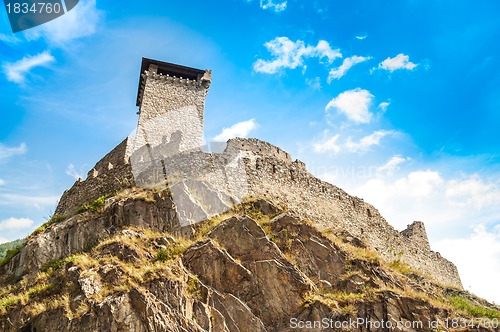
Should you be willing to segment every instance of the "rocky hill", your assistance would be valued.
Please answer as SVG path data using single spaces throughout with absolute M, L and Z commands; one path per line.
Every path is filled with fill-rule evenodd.
M 233 139 L 208 148 L 202 147 L 205 98 L 212 80 L 211 71 L 143 58 L 137 96 L 139 120 L 135 137 L 128 137 L 99 161 L 88 174 L 63 193 L 54 216 L 0 260 L 0 331 L 244 331 L 498 331 L 500 309 L 464 291 L 455 265 L 430 248 L 423 222 L 414 222 L 401 232 L 389 225 L 375 207 L 310 174 L 303 163 L 277 147 L 257 139 Z
M 250 198 L 223 214 L 194 225 L 191 237 L 180 236 L 177 230 L 175 207 L 169 190 L 128 188 L 108 197 L 102 197 L 79 208 L 72 215 L 55 217 L 29 237 L 24 247 L 0 268 L 0 331 L 313 331 L 498 331 L 499 308 L 458 288 L 440 284 L 412 269 L 400 260 L 386 261 L 360 239 L 341 229 L 319 227 L 320 221 L 306 220 L 285 205 L 258 198 Z

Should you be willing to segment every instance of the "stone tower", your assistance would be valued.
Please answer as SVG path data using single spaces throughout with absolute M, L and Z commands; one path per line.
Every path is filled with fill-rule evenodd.
M 211 71 L 192 68 L 142 57 L 141 73 L 140 77 L 136 104 L 139 108 L 139 121 L 133 150 L 137 150 L 146 145 L 153 148 L 161 144 L 170 143 L 176 147 L 176 153 L 199 148 L 203 145 L 203 123 L 205 99 L 211 82 Z

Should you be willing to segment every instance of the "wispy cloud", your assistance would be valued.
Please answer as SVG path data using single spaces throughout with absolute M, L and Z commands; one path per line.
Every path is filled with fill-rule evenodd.
M 12 218 L 5 219 L 0 221 L 0 231 L 9 230 L 13 230 L 26 229 L 31 227 L 34 223 L 34 221 L 30 219 L 26 218 L 16 218 L 10 217 Z
M 0 41 L 7 43 L 13 44 L 17 44 L 17 43 L 21 42 L 21 40 L 12 34 L 13 35 L 8 35 L 1 33 L 0 34 Z
M 380 145 L 383 138 L 397 133 L 396 131 L 378 130 L 369 135 L 363 137 L 357 141 L 355 141 L 350 137 L 339 143 L 341 135 L 337 134 L 333 135 L 327 129 L 323 133 L 322 138 L 318 141 L 313 143 L 314 152 L 319 153 L 330 153 L 337 154 L 341 152 L 354 153 L 364 153 L 370 150 L 372 147 Z M 387 169 L 392 166 L 395 167 L 395 161 L 392 161 L 393 166 L 388 164 L 381 167 Z
M 388 107 L 390 106 L 390 102 L 381 102 L 378 106 L 378 107 L 382 113 L 385 113 L 386 112 Z
M 340 135 L 338 134 L 332 136 L 327 130 L 323 134 L 323 139 L 319 142 L 313 144 L 314 151 L 317 153 L 331 153 L 336 154 L 340 152 L 341 148 L 338 142 Z
M 263 9 L 267 9 L 271 10 L 275 12 L 281 12 L 285 10 L 287 5 L 287 1 L 276 2 L 273 0 L 260 0 L 260 7 Z
M 239 137 L 243 138 L 247 137 L 249 133 L 253 130 L 257 128 L 258 124 L 256 123 L 255 119 L 251 119 L 246 121 L 240 122 L 233 125 L 231 127 L 225 128 L 217 135 L 213 139 L 213 141 L 218 142 L 225 142 L 232 138 Z
M 356 36 L 354 37 L 358 40 L 363 40 L 367 38 L 367 35 L 358 35 L 360 36 Z
M 332 109 L 346 116 L 350 120 L 356 123 L 369 123 L 372 118 L 372 114 L 370 111 L 370 107 L 373 101 L 374 96 L 367 90 L 358 88 L 346 91 L 341 93 L 327 104 L 325 110 L 328 111 Z
M 14 206 L 19 208 L 22 207 L 34 208 L 39 210 L 46 207 L 54 206 L 57 202 L 60 196 L 35 196 L 23 195 L 7 193 L 0 193 L 0 206 Z
M 378 69 L 389 70 L 387 71 L 393 72 L 400 69 L 412 70 L 418 66 L 418 64 L 413 63 L 409 60 L 409 56 L 402 53 L 392 58 L 389 57 L 383 61 L 378 65 Z
M 23 154 L 27 151 L 27 147 L 25 143 L 21 143 L 18 147 L 10 147 L 0 144 L 0 161 L 4 159 L 6 159 L 12 156 L 17 155 Z
M 79 171 L 78 172 L 73 164 L 69 164 L 66 170 L 66 174 L 74 178 L 76 180 L 85 178 L 84 177 L 83 173 L 81 170 Z
M 264 44 L 266 48 L 274 57 L 274 59 L 268 60 L 258 59 L 254 64 L 254 70 L 261 73 L 274 74 L 283 69 L 294 69 L 298 67 L 305 69 L 304 63 L 304 59 L 309 58 L 317 58 L 321 59 L 326 58 L 328 63 L 332 63 L 337 58 L 341 58 L 342 55 L 338 49 L 332 49 L 329 43 L 324 40 L 320 40 L 316 46 L 306 45 L 304 41 L 298 40 L 295 43 L 286 37 L 276 37 L 275 39 Z
M 463 178 L 456 178 L 446 179 L 439 171 L 431 169 L 414 170 L 405 176 L 393 180 L 382 176 L 369 180 L 358 188 L 353 190 L 356 194 L 366 198 L 369 202 L 375 204 L 392 222 L 399 223 L 403 219 L 413 218 L 428 221 L 432 224 L 456 222 L 460 220 L 465 223 L 469 223 L 471 217 L 481 221 L 477 216 L 490 214 L 497 220 L 498 212 L 500 205 L 500 183 L 483 180 L 477 173 Z M 399 160 L 393 159 L 393 165 L 402 162 Z M 419 204 L 408 205 L 412 201 Z M 477 211 L 483 211 L 480 215 Z
M 321 89 L 321 82 L 320 77 L 316 77 L 313 79 L 306 79 L 306 84 L 310 87 L 317 90 Z
M 398 155 L 394 155 L 384 164 L 378 167 L 377 171 L 381 173 L 385 173 L 389 175 L 393 174 L 396 171 L 400 169 L 400 165 L 411 160 L 411 158 Z
M 346 58 L 340 66 L 336 68 L 331 69 L 329 73 L 328 79 L 328 83 L 331 83 L 333 79 L 340 79 L 351 67 L 355 65 L 371 59 L 371 57 L 355 56 L 351 56 L 353 57 Z
M 479 210 L 486 206 L 496 205 L 494 204 L 500 205 L 500 188 L 498 188 L 493 184 L 484 182 L 476 173 L 469 178 L 456 180 L 456 179 L 449 181 L 446 191 L 446 196 L 452 205 L 459 207 L 467 207 Z
M 369 135 L 362 138 L 358 141 L 354 141 L 349 137 L 345 145 L 347 149 L 352 152 L 364 152 L 368 151 L 371 147 L 375 146 L 380 145 L 381 139 L 387 136 L 395 134 L 395 131 L 378 130 Z
M 25 31 L 24 34 L 27 40 L 35 40 L 41 38 L 45 39 L 52 44 L 61 45 L 73 40 L 76 39 L 89 36 L 95 33 L 101 16 L 102 16 L 101 12 L 96 9 L 96 0 L 81 0 L 76 7 L 64 15 L 54 20 L 34 28 Z
M 6 185 L 5 184 L 5 180 L 1 179 L 0 180 L 0 186 Z
M 4 71 L 8 80 L 19 84 L 25 82 L 25 77 L 33 68 L 41 66 L 46 66 L 51 63 L 55 61 L 54 57 L 51 55 L 50 51 L 46 51 L 33 56 L 28 56 L 16 62 L 12 63 L 7 63 L 3 65 Z

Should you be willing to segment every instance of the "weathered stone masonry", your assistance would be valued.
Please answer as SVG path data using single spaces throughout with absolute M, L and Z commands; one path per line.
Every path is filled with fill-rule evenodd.
M 378 210 L 358 197 L 351 196 L 341 189 L 331 184 L 316 178 L 306 171 L 305 164 L 298 160 L 293 161 L 289 158 L 283 158 L 283 151 L 267 143 L 254 139 L 237 139 L 229 141 L 229 145 L 235 144 L 249 152 L 245 161 L 250 194 L 267 198 L 279 202 L 291 210 L 325 228 L 344 230 L 361 239 L 388 261 L 399 260 L 405 262 L 411 267 L 424 273 L 442 284 L 462 287 L 458 272 L 454 264 L 444 258 L 438 253 L 431 250 L 429 244 L 423 223 L 416 222 L 408 226 L 406 230 L 399 232 L 392 227 L 380 214 Z M 271 154 L 260 154 L 261 149 L 265 151 L 276 151 Z
M 407 263 L 411 267 L 422 272 L 440 283 L 462 288 L 456 266 L 430 249 L 423 222 L 416 222 L 408 226 L 406 230 L 399 232 L 390 225 L 373 206 L 333 185 L 316 178 L 307 171 L 304 163 L 298 160 L 293 161 L 288 153 L 273 145 L 256 139 L 233 139 L 228 142 L 226 150 L 223 154 L 204 153 L 200 150 L 189 150 L 189 143 L 185 143 L 186 153 L 177 158 L 175 166 L 182 170 L 196 173 L 196 167 L 202 168 L 221 160 L 233 158 L 235 150 L 242 152 L 248 190 L 248 194 L 268 198 L 279 203 L 303 217 L 311 220 L 322 227 L 348 231 L 352 235 L 361 239 L 387 261 L 400 260 Z M 123 187 L 136 184 L 130 163 L 130 158 L 133 141 L 126 139 L 100 161 L 96 165 L 89 173 L 86 180 L 76 182 L 71 189 L 64 193 L 56 210 L 57 214 L 69 214 L 83 204 L 90 202 L 103 195 L 115 192 Z M 173 108 L 168 108 L 170 101 L 191 115 L 188 104 L 194 102 L 196 106 L 196 120 L 202 123 L 204 100 L 210 82 L 206 71 L 197 71 L 197 80 L 182 82 L 153 73 L 149 69 L 143 71 L 138 96 L 138 104 L 142 104 L 139 125 L 157 111 L 161 118 L 161 110 L 175 115 Z M 155 130 L 167 133 L 166 122 L 157 128 L 144 126 L 144 131 Z M 209 172 L 199 169 L 200 179 L 204 176 L 218 176 L 216 172 Z M 199 137 L 200 127 L 195 126 L 193 131 L 186 136 Z M 184 85 L 180 90 L 175 87 L 180 83 Z M 154 142 L 158 147 L 165 142 Z M 176 125 L 184 126 L 183 122 Z
M 180 143 L 180 151 L 198 148 L 203 145 L 203 118 L 205 101 L 211 81 L 211 70 L 200 70 L 182 66 L 160 62 L 148 59 L 143 59 L 136 106 L 140 107 L 135 146 L 137 148 L 147 144 L 154 146 L 161 144 L 175 132 L 180 131 L 183 136 Z
M 64 192 L 56 209 L 55 214 L 60 216 L 65 215 L 69 215 L 73 213 L 84 204 L 92 202 L 102 196 L 116 192 L 124 188 L 129 187 L 134 184 L 132 171 L 127 152 L 127 147 L 130 143 L 128 138 L 123 141 L 102 159 L 89 171 L 85 180 L 80 179 L 76 181 L 72 187 Z

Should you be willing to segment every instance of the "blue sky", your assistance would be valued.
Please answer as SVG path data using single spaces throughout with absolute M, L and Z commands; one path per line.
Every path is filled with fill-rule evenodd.
M 500 269 L 500 160 L 499 151 L 500 101 L 500 3 L 496 1 L 353 1 L 258 0 L 126 2 L 81 0 L 77 7 L 59 19 L 21 33 L 12 34 L 5 11 L 0 10 L 0 199 L 0 241 L 12 240 L 27 235 L 51 214 L 60 195 L 135 128 L 137 120 L 135 100 L 142 56 L 214 71 L 205 112 L 205 138 L 221 140 L 236 136 L 256 137 L 278 145 L 307 163 L 309 171 L 370 202 L 399 230 L 416 219 L 426 223 L 432 247 L 457 264 L 466 288 L 500 303 L 500 289 L 496 284 Z

